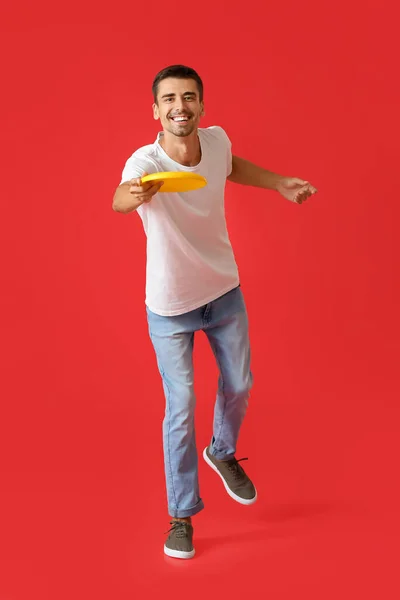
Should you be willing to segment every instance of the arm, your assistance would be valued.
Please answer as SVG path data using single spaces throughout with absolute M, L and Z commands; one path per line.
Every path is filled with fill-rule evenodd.
M 149 203 L 154 195 L 158 192 L 163 183 L 161 182 L 152 184 L 149 182 L 141 184 L 141 178 L 136 178 L 123 183 L 118 186 L 114 194 L 112 205 L 113 210 L 120 213 L 127 214 L 135 210 L 144 203 Z M 148 173 L 143 173 L 143 176 Z
M 112 203 L 112 207 L 114 211 L 119 212 L 126 214 L 131 212 L 137 209 L 140 204 L 138 200 L 130 193 L 131 183 L 129 182 L 125 182 L 118 186 L 114 194 Z
M 307 182 L 299 178 L 282 176 L 266 170 L 242 158 L 236 156 L 232 156 L 232 171 L 227 180 L 244 185 L 251 186 L 278 191 L 282 196 L 291 201 L 300 204 L 317 191 L 314 187 Z
M 273 190 L 277 190 L 277 183 L 284 177 L 282 176 L 268 171 L 240 157 L 233 155 L 232 158 L 232 171 L 228 178 L 228 180 L 236 183 Z

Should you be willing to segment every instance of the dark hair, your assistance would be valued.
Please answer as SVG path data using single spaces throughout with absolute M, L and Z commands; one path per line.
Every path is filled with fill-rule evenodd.
M 155 103 L 157 103 L 158 86 L 161 81 L 167 78 L 192 79 L 196 81 L 198 88 L 200 101 L 204 100 L 203 99 L 203 83 L 200 77 L 195 70 L 189 67 L 182 65 L 172 65 L 161 70 L 156 76 L 153 82 L 152 87 L 152 91 Z

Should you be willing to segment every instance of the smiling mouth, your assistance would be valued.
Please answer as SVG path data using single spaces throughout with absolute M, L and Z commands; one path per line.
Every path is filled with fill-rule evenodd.
M 176 123 L 183 124 L 187 123 L 190 119 L 190 117 L 186 116 L 173 116 L 175 117 L 170 117 L 171 120 Z

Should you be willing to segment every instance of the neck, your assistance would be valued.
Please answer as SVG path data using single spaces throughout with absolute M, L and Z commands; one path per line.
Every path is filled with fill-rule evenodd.
M 201 148 L 197 130 L 196 130 L 188 136 L 181 138 L 173 135 L 166 131 L 164 133 L 161 137 L 159 142 L 161 146 L 170 158 L 182 165 L 187 166 L 195 166 L 201 161 Z

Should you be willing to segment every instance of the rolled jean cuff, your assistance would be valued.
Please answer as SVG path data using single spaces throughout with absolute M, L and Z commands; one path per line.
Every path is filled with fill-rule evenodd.
M 186 509 L 174 509 L 170 508 L 168 509 L 169 515 L 173 518 L 184 518 L 192 516 L 204 509 L 204 504 L 202 500 L 200 499 L 198 503 L 193 507 Z
M 227 461 L 232 459 L 235 458 L 235 453 L 229 454 L 218 452 L 214 450 L 214 448 L 215 440 L 213 436 L 212 438 L 208 449 L 210 453 L 216 460 Z

